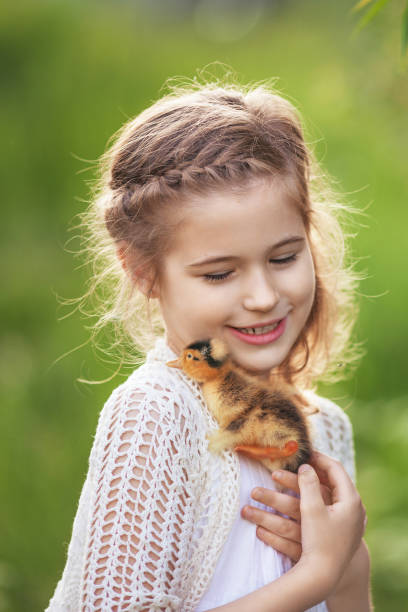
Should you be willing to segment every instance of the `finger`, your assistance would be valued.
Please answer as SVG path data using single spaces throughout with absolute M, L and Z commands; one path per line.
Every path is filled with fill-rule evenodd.
M 289 557 L 292 561 L 297 562 L 300 558 L 302 552 L 302 548 L 300 543 L 295 542 L 288 540 L 261 527 L 258 527 L 256 531 L 257 537 L 266 544 L 272 547 L 277 551 Z
M 286 539 L 300 543 L 301 539 L 301 531 L 299 523 L 283 517 L 279 515 L 250 506 L 244 506 L 241 515 L 247 520 L 257 525 Z
M 297 474 L 284 470 L 277 470 L 272 473 L 272 478 L 277 482 L 284 487 L 293 491 L 299 495 L 299 490 L 298 479 Z
M 361 501 L 360 507 L 361 519 L 360 519 L 362 523 L 362 536 L 360 537 L 363 537 L 365 533 L 367 525 L 367 519 L 368 521 L 366 509 L 363 503 Z
M 300 510 L 302 515 L 304 511 L 317 513 L 325 508 L 325 507 L 321 492 L 319 479 L 316 472 L 313 467 L 307 464 L 304 464 L 299 467 L 298 474 L 298 478 L 300 490 Z
M 293 491 L 298 494 L 300 493 L 298 481 L 298 476 L 292 472 L 287 471 L 283 470 L 277 470 L 272 473 L 272 477 L 274 480 L 285 488 Z M 330 505 L 332 502 L 331 492 L 328 486 L 321 484 L 321 490 L 323 499 L 326 505 Z M 262 502 L 273 507 L 278 510 L 276 506 L 267 502 Z M 287 514 L 291 516 L 289 513 L 281 512 Z
M 321 484 L 320 486 L 322 497 L 324 501 L 325 505 L 331 505 L 332 503 L 332 497 L 330 489 L 325 485 Z
M 266 488 L 257 487 L 252 491 L 251 496 L 254 500 L 272 508 L 278 512 L 287 516 L 295 520 L 300 520 L 300 503 L 298 498 Z
M 328 484 L 333 492 L 333 500 L 336 501 L 340 499 L 344 499 L 351 495 L 355 495 L 355 487 L 341 463 L 325 454 L 313 450 L 311 462 L 316 469 L 323 484 Z

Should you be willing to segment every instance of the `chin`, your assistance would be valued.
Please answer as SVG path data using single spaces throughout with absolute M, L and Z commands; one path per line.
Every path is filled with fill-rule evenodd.
M 268 377 L 272 369 L 273 369 L 280 364 L 273 362 L 265 363 L 265 359 L 260 363 L 252 361 L 242 360 L 236 360 L 237 364 L 239 365 L 250 373 L 256 376 L 263 377 Z

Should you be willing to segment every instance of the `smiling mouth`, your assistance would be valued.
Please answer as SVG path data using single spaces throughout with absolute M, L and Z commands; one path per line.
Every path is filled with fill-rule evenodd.
M 282 320 L 279 320 L 274 323 L 266 326 L 260 327 L 234 328 L 236 329 L 242 333 L 244 333 L 250 335 L 262 335 L 270 332 L 277 328 L 281 321 Z
M 285 331 L 287 320 L 287 315 L 282 319 L 275 320 L 266 325 L 258 324 L 252 327 L 230 327 L 230 333 L 239 340 L 251 345 L 258 345 L 256 346 L 271 344 L 279 339 Z

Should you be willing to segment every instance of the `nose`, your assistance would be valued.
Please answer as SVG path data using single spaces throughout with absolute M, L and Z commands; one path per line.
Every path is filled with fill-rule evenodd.
M 245 286 L 243 297 L 243 304 L 245 309 L 252 311 L 270 312 L 279 301 L 280 296 L 277 288 L 273 282 L 271 275 L 264 271 L 252 272 Z

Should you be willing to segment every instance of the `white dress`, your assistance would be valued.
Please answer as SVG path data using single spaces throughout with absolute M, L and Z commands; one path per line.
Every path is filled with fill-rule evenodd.
M 235 600 L 271 582 L 282 575 L 292 567 L 292 561 L 258 539 L 255 532 L 256 526 L 242 518 L 238 513 L 226 542 L 223 548 L 208 589 L 197 606 L 196 612 L 203 612 Z M 246 457 L 240 456 L 240 498 L 239 507 L 249 504 L 271 511 L 269 507 L 254 501 L 250 496 L 251 491 L 257 486 L 275 489 L 274 483 L 268 470 L 260 463 Z M 323 602 L 308 610 L 315 612 L 327 612 L 327 605 Z
M 143 365 L 112 393 L 101 413 L 89 461 L 89 470 L 81 493 L 64 571 L 48 607 L 47 612 L 204 611 L 240 597 L 274 580 L 290 568 L 290 561 L 257 539 L 254 525 L 240 518 L 240 508 L 250 501 L 250 492 L 255 485 L 273 486 L 269 472 L 260 465 L 231 451 L 216 456 L 208 451 L 206 435 L 218 426 L 207 408 L 199 386 L 180 371 L 167 367 L 165 363 L 175 357 L 163 339 L 159 339 Z M 310 393 L 310 401 L 319 406 L 319 412 L 311 416 L 313 447 L 339 459 L 354 479 L 354 458 L 351 425 L 343 410 L 329 401 Z M 313 611 L 325 612 L 325 603 Z

